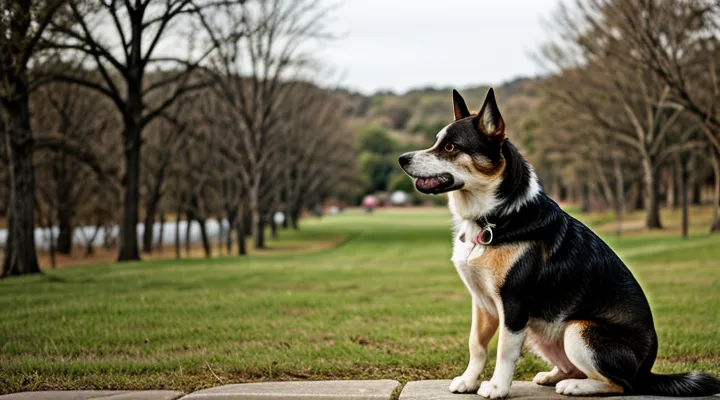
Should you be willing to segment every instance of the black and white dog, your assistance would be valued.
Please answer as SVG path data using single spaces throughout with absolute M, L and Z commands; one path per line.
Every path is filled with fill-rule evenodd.
M 474 392 L 488 398 L 500 398 L 508 395 L 515 367 L 523 344 L 555 367 L 551 371 L 537 374 L 533 381 L 542 385 L 555 385 L 558 394 L 583 395 L 619 393 L 682 396 L 699 396 L 720 393 L 720 379 L 701 373 L 660 375 L 650 372 L 656 357 L 658 345 L 649 304 L 638 282 L 613 250 L 584 225 L 566 213 L 544 193 L 532 168 L 505 135 L 505 126 L 491 88 L 479 113 L 471 115 L 461 95 L 453 91 L 455 121 L 438 133 L 436 143 L 429 149 L 403 154 L 398 161 L 420 192 L 430 194 L 449 192 L 449 206 L 454 220 L 454 246 L 452 260 L 460 276 L 472 295 L 472 323 L 469 342 L 470 362 L 464 373 L 451 382 L 451 392 Z M 488 342 L 499 327 L 496 367 L 491 379 L 479 385 L 477 381 L 486 364 Z

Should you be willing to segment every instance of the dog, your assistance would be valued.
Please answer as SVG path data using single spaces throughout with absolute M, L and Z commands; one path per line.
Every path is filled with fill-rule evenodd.
M 472 297 L 472 322 L 469 341 L 470 360 L 465 372 L 452 380 L 448 390 L 458 393 L 476 392 L 486 398 L 501 398 L 508 395 L 523 345 L 553 366 L 551 371 L 538 373 L 532 381 L 541 385 L 555 385 L 556 393 L 578 396 L 606 394 L 646 394 L 672 396 L 704 396 L 720 393 L 720 380 L 704 373 L 661 375 L 650 372 L 657 355 L 658 343 L 650 307 L 643 290 L 630 271 L 608 245 L 583 224 L 565 212 L 545 194 L 532 167 L 505 135 L 505 125 L 491 87 L 478 114 L 470 113 L 461 95 L 453 90 L 454 121 L 440 131 L 433 146 L 425 150 L 406 153 L 399 157 L 399 165 L 413 180 L 417 190 L 426 194 L 447 193 L 454 227 L 452 262 Z M 488 358 L 488 341 L 499 330 L 496 365 L 491 380 L 477 383 Z

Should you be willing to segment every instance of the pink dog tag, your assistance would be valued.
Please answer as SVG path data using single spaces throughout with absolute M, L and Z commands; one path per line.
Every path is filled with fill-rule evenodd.
M 482 228 L 481 230 L 475 238 L 474 243 L 478 244 L 487 245 L 491 243 L 493 239 L 493 232 L 491 228 L 489 227 L 485 227 L 487 228 Z

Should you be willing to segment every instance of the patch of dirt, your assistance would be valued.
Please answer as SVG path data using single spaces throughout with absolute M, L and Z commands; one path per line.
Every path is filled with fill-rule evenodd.
M 275 242 L 268 237 L 267 249 L 254 249 L 248 241 L 248 256 L 264 256 L 294 254 L 303 254 L 327 250 L 335 247 L 347 240 L 347 235 L 329 240 L 295 241 L 289 243 Z M 105 263 L 114 263 L 117 259 L 117 249 L 111 249 L 97 248 L 92 255 L 85 256 L 85 249 L 81 247 L 75 247 L 70 255 L 56 254 L 56 268 L 60 268 L 95 265 Z M 142 260 L 171 259 L 175 258 L 175 251 L 173 246 L 164 246 L 162 253 L 157 250 L 150 254 L 141 254 Z M 189 254 L 185 252 L 185 246 L 181 248 L 181 259 L 205 258 L 204 250 L 201 244 L 191 246 Z M 46 251 L 38 251 L 38 260 L 43 270 L 51 270 L 50 254 Z M 224 246 L 219 253 L 217 246 L 211 248 L 213 258 L 220 256 L 237 256 L 237 246 L 232 247 L 229 254 Z

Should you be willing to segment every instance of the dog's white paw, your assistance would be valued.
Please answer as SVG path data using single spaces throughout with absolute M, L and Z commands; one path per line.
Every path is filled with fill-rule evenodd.
M 566 379 L 557 383 L 556 387 L 556 391 L 558 394 L 571 395 L 586 395 L 606 393 L 610 392 L 607 387 L 607 385 L 603 382 L 590 379 Z
M 540 385 L 552 385 L 558 382 L 552 378 L 554 378 L 554 377 L 552 372 L 541 372 L 537 374 L 536 375 L 532 381 L 537 384 Z
M 453 393 L 469 393 L 474 392 L 478 390 L 479 386 L 476 379 L 468 379 L 463 376 L 459 376 L 453 379 L 449 387 L 449 391 Z
M 499 385 L 491 381 L 482 382 L 479 389 L 477 393 L 481 396 L 486 398 L 493 399 L 503 398 L 507 396 L 509 392 L 509 385 L 503 386 Z

